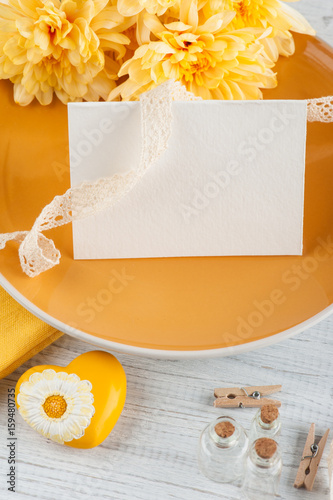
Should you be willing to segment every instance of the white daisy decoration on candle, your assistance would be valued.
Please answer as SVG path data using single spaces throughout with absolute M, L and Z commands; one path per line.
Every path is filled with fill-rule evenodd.
M 64 372 L 57 372 L 52 369 L 47 369 L 41 372 L 34 372 L 27 381 L 21 384 L 17 400 L 20 414 L 29 425 L 45 437 L 62 444 L 82 437 L 90 423 L 95 411 L 93 404 L 94 398 L 91 390 L 93 385 L 87 380 L 82 380 L 75 374 L 68 374 Z

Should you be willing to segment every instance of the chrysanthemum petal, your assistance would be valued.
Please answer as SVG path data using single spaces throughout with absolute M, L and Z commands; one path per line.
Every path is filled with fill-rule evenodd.
M 104 69 L 105 63 L 104 51 L 114 52 L 118 58 L 126 56 L 125 45 L 129 38 L 116 30 L 122 23 L 125 27 L 124 19 L 115 6 L 110 5 L 106 0 L 51 0 L 8 0 L 8 5 L 0 5 L 0 78 L 10 78 L 14 84 L 14 98 L 17 103 L 26 105 L 36 98 L 41 104 L 46 105 L 52 101 L 54 91 L 64 103 L 84 99 L 84 95 L 88 95 L 90 86 L 95 86 L 92 92 L 98 100 L 102 95 L 95 95 L 99 88 L 105 98 L 113 88 L 120 64 L 109 65 L 105 79 L 94 85 L 94 80 Z M 100 30 L 105 34 L 104 39 L 99 39 L 98 34 Z

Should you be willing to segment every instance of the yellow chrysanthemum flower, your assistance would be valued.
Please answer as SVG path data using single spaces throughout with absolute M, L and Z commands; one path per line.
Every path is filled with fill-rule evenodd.
M 157 17 L 146 14 L 144 22 L 156 39 L 140 46 L 135 52 L 133 57 L 124 63 L 118 76 L 128 75 L 128 79 L 110 93 L 109 101 L 120 96 L 125 100 L 137 99 L 141 93 L 154 87 L 169 79 L 180 80 L 188 90 L 205 99 L 257 99 L 261 97 L 260 88 L 270 88 L 276 86 L 276 77 L 270 68 L 272 67 L 262 55 L 263 47 L 257 39 L 270 33 L 254 28 L 228 29 L 235 14 L 228 12 L 216 14 L 200 24 L 196 2 L 189 0 L 181 0 L 180 21 L 163 25 Z
M 117 57 L 121 58 L 125 52 L 124 44 L 129 42 L 128 38 L 119 31 L 124 19 L 114 6 L 108 6 L 108 0 L 25 0 L 10 0 L 8 5 L 0 4 L 0 79 L 10 79 L 14 84 L 14 99 L 18 104 L 27 105 L 36 97 L 41 104 L 49 104 L 52 100 L 54 92 L 62 102 L 82 100 L 94 100 L 105 99 L 114 87 L 120 65 L 116 62 L 116 58 L 105 55 L 106 51 L 116 52 Z
M 280 55 L 289 56 L 293 54 L 295 50 L 294 42 L 291 31 L 305 34 L 314 35 L 315 31 L 301 14 L 282 1 L 276 0 L 208 0 L 203 9 L 205 15 L 212 15 L 223 10 L 231 10 L 236 12 L 233 22 L 234 29 L 238 29 L 246 27 L 266 28 L 271 27 L 272 31 L 270 36 L 265 38 L 262 42 L 265 47 L 267 55 L 275 62 Z M 285 0 L 288 2 L 293 2 L 298 0 Z

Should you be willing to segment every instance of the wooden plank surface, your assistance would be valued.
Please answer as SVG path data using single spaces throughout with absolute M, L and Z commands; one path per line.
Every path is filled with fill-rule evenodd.
M 282 403 L 281 414 L 283 421 L 281 441 L 284 462 L 279 500 L 302 500 L 306 497 L 316 500 L 329 499 L 326 457 L 329 447 L 325 451 L 312 493 L 296 490 L 293 486 L 310 423 L 316 421 L 316 435 L 321 435 L 332 425 L 333 413 L 333 317 L 302 334 L 278 345 L 238 356 L 211 360 L 164 361 L 119 355 L 128 376 L 128 394 L 125 409 L 117 425 L 107 440 L 96 449 L 83 451 L 60 446 L 46 440 L 32 431 L 17 415 L 17 492 L 15 496 L 6 490 L 6 476 L 8 472 L 7 423 L 7 390 L 14 387 L 21 373 L 30 367 L 39 364 L 52 364 L 67 365 L 75 356 L 93 348 L 66 336 L 36 356 L 13 374 L 0 382 L 0 498 L 55 500 L 95 499 L 128 500 L 163 500 L 168 499 L 191 500 L 235 500 L 240 498 L 238 489 L 231 486 L 222 486 L 208 480 L 198 472 L 196 457 L 199 435 L 204 426 L 225 411 L 213 407 L 215 387 L 283 384 L 283 391 L 278 395 Z M 303 0 L 292 5 L 306 15 L 321 37 L 333 45 L 333 0 Z M 228 409 L 228 414 L 236 418 L 248 429 L 256 409 Z
M 7 472 L 6 427 L 7 389 L 14 386 L 20 374 L 28 367 L 43 363 L 65 365 L 75 356 L 92 348 L 66 336 L 39 354 L 6 379 L 0 382 L 0 411 L 2 422 L 0 430 L 0 498 L 57 500 L 61 491 L 62 499 L 154 500 L 158 499 L 203 500 L 213 499 L 234 500 L 240 497 L 237 488 L 218 485 L 208 480 L 199 473 L 196 460 L 197 446 L 200 432 L 208 422 L 227 412 L 213 407 L 214 387 L 254 385 L 282 383 L 284 389 L 279 395 L 283 405 L 280 410 L 283 423 L 281 442 L 284 464 L 280 493 L 282 500 L 304 499 L 305 490 L 295 490 L 293 486 L 305 442 L 311 422 L 316 422 L 316 433 L 319 437 L 332 425 L 333 405 L 333 317 L 304 333 L 281 344 L 239 356 L 210 360 L 165 361 L 118 355 L 128 375 L 128 394 L 124 412 L 112 433 L 102 445 L 92 450 L 76 450 L 52 443 L 35 433 L 17 416 L 18 494 L 14 497 L 2 496 Z M 312 500 L 328 500 L 327 449 L 324 454 L 311 497 Z M 236 418 L 248 429 L 256 409 L 228 409 L 227 414 Z

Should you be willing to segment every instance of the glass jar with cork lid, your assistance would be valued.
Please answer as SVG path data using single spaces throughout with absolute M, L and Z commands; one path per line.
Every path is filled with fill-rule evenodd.
M 246 470 L 242 487 L 242 500 L 273 500 L 278 491 L 282 467 L 282 462 L 280 449 L 275 440 L 268 438 L 258 438 L 250 447 L 246 462 Z
M 232 417 L 222 416 L 208 425 L 203 431 L 200 437 L 198 460 L 201 471 L 210 479 L 217 482 L 240 484 L 243 476 L 248 445 L 248 439 L 245 431 L 241 425 L 236 422 Z
M 250 444 L 259 438 L 264 437 L 270 438 L 277 441 L 279 435 L 281 431 L 281 421 L 279 411 L 276 405 L 268 404 L 270 405 L 265 405 L 259 409 L 254 418 L 252 422 L 251 429 L 249 435 L 249 440 Z

